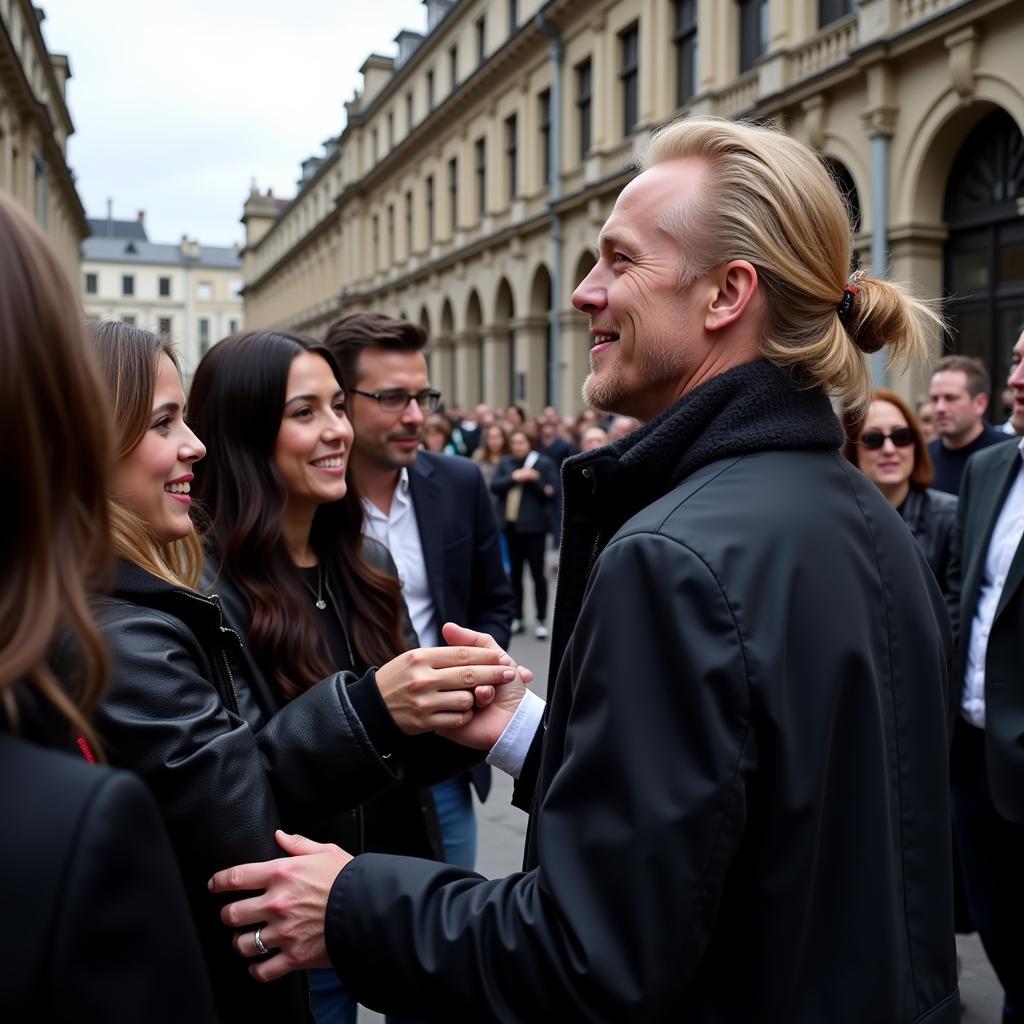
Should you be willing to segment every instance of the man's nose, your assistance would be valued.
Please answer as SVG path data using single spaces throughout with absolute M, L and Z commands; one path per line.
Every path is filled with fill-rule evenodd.
M 582 312 L 590 314 L 603 310 L 607 304 L 607 290 L 603 278 L 600 262 L 591 271 L 587 276 L 577 287 L 572 296 L 572 301 L 575 308 Z

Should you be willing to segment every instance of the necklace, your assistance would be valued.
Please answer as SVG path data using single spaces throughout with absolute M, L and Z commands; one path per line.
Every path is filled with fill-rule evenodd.
M 315 607 L 321 611 L 326 609 L 327 604 L 323 597 L 323 576 L 322 563 L 318 563 L 317 588 L 315 592 L 311 586 L 303 576 L 303 582 L 306 587 L 314 598 Z

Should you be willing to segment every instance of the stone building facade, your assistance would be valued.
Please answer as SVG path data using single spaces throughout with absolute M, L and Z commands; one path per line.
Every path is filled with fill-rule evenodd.
M 122 320 L 170 337 L 176 344 L 184 376 L 187 380 L 208 348 L 223 337 L 243 329 L 242 276 L 240 254 L 235 247 L 207 246 L 183 236 L 178 243 L 151 243 L 144 226 L 144 216 L 141 210 L 136 220 L 98 219 L 88 221 L 93 232 L 82 245 L 82 289 L 86 316 L 93 319 Z
M 79 244 L 88 233 L 85 213 L 67 162 L 67 142 L 74 129 L 65 98 L 66 85 L 71 76 L 68 56 L 49 53 L 42 33 L 43 11 L 28 0 L 0 0 L 0 189 L 21 204 L 48 235 L 73 285 L 79 280 Z
M 775 121 L 822 153 L 850 198 L 859 262 L 910 284 L 923 296 L 945 296 L 953 349 L 983 356 L 999 379 L 1024 316 L 1024 48 L 1024 3 L 1014 0 L 427 0 L 428 30 L 400 33 L 394 58 L 371 54 L 363 64 L 364 89 L 347 105 L 348 124 L 322 155 L 305 161 L 297 195 L 289 203 L 254 190 L 244 205 L 245 316 L 251 326 L 277 325 L 318 332 L 346 310 L 374 309 L 420 321 L 431 333 L 431 375 L 448 399 L 463 405 L 521 401 L 533 412 L 549 402 L 574 412 L 588 364 L 586 323 L 571 307 L 571 290 L 594 264 L 596 235 L 619 190 L 632 177 L 635 151 L 659 124 L 690 112 Z M 892 382 L 909 395 L 923 387 L 926 374 Z

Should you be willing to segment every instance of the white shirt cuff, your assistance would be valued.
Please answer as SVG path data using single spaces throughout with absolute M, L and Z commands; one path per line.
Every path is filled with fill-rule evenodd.
M 517 710 L 486 758 L 486 762 L 518 780 L 547 703 L 534 693 L 527 690 Z

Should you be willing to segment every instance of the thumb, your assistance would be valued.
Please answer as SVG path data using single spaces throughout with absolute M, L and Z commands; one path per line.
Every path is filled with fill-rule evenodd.
M 498 645 L 489 634 L 483 633 L 464 627 L 449 621 L 442 626 L 442 635 L 449 646 L 471 646 L 494 649 L 498 649 Z
M 275 838 L 280 848 L 291 856 L 297 856 L 317 853 L 324 849 L 324 845 L 316 842 L 301 835 L 287 833 L 280 829 L 275 832 Z

